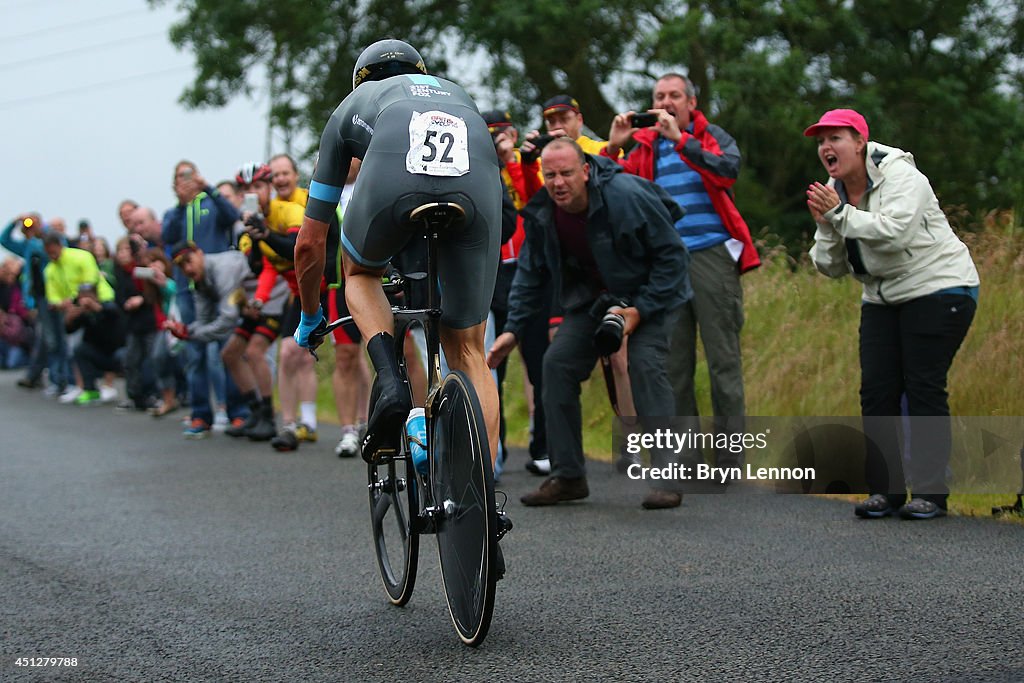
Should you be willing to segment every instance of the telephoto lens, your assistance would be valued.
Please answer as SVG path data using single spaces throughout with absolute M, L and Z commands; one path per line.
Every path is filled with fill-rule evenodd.
M 595 347 L 600 356 L 609 356 L 618 351 L 622 343 L 624 332 L 624 319 L 620 314 L 608 312 L 602 319 L 595 333 L 594 339 Z

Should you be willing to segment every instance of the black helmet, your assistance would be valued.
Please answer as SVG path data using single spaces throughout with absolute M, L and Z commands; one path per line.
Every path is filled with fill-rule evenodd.
M 385 39 L 376 42 L 364 49 L 356 61 L 353 73 L 353 89 L 365 81 L 382 80 L 391 76 L 403 74 L 427 74 L 427 70 L 421 57 L 415 48 L 403 41 L 395 39 Z

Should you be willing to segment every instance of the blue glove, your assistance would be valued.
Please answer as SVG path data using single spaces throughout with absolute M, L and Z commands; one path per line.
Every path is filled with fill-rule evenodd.
M 316 313 L 312 315 L 307 315 L 304 311 L 301 313 L 300 322 L 293 335 L 294 339 L 299 346 L 304 348 L 313 349 L 322 343 L 326 330 L 327 323 L 322 311 L 322 307 L 318 306 Z M 316 334 L 319 329 L 321 334 Z

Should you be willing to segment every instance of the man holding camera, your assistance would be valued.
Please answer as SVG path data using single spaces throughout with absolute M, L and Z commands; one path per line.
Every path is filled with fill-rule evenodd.
M 24 264 L 20 278 L 23 299 L 28 309 L 35 317 L 37 331 L 29 365 L 25 376 L 18 380 L 17 385 L 26 388 L 38 388 L 41 384 L 42 373 L 49 359 L 45 331 L 47 324 L 52 328 L 59 325 L 59 319 L 46 303 L 43 271 L 49 260 L 43 247 L 43 219 L 37 214 L 22 214 L 10 222 L 0 233 L 0 245 L 23 260 Z M 21 233 L 20 239 L 15 236 L 16 230 Z M 54 385 L 53 394 L 60 387 Z
M 667 314 L 689 299 L 688 256 L 672 225 L 684 212 L 660 187 L 624 173 L 612 160 L 586 155 L 577 143 L 563 136 L 547 144 L 542 152 L 545 186 L 524 209 L 526 239 L 509 300 L 508 322 L 488 354 L 488 363 L 494 368 L 515 346 L 526 321 L 539 310 L 547 281 L 551 281 L 565 316 L 543 360 L 543 399 L 547 413 L 548 444 L 553 473 L 537 490 L 522 497 L 525 506 L 549 505 L 588 497 L 582 438 L 580 386 L 590 375 L 599 355 L 615 352 L 616 329 L 629 339 L 629 373 L 640 418 L 671 415 L 672 409 L 671 388 L 664 370 L 668 348 Z M 646 509 L 677 507 L 682 497 L 676 490 L 653 489 L 642 502 Z M 667 454 L 651 453 L 656 465 L 666 465 Z M 617 302 L 603 310 L 594 310 L 597 301 Z
M 748 229 L 733 200 L 731 188 L 739 173 L 740 153 L 735 140 L 721 128 L 709 122 L 697 108 L 695 87 L 687 77 L 672 72 L 658 79 L 653 90 L 653 109 L 643 114 L 629 112 L 616 115 L 611 127 L 608 146 L 602 154 L 615 158 L 631 137 L 638 144 L 620 163 L 627 172 L 654 181 L 668 192 L 687 212 L 674 226 L 692 256 L 691 271 L 694 296 L 671 321 L 672 349 L 668 370 L 673 384 L 678 415 L 698 416 L 694 379 L 696 364 L 696 334 L 699 327 L 709 369 L 713 410 L 718 432 L 737 433 L 744 430 L 745 408 L 740 340 L 743 318 L 742 290 L 739 275 L 761 264 Z M 743 455 L 724 449 L 717 453 L 716 464 L 721 467 L 739 465 Z

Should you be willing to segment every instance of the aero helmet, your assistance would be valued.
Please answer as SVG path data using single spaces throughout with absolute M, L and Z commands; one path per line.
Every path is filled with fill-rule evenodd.
M 248 162 L 241 167 L 235 177 L 236 182 L 240 185 L 249 185 L 257 181 L 265 181 L 269 182 L 274 175 L 267 164 L 252 162 Z
M 364 49 L 356 61 L 353 73 L 353 89 L 365 81 L 382 80 L 391 76 L 403 74 L 427 74 L 427 70 L 421 57 L 417 50 L 407 43 L 396 39 L 385 39 L 376 42 Z

